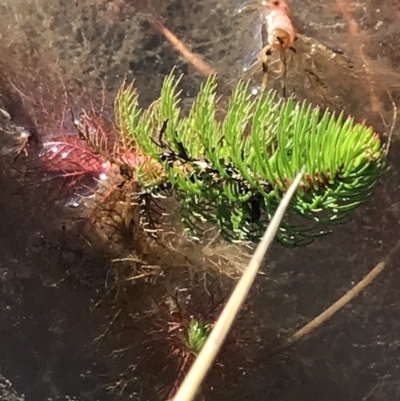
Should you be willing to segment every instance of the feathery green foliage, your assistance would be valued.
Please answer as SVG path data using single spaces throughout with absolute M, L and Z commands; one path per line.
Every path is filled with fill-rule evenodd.
M 205 222 L 215 225 L 228 241 L 258 241 L 284 194 L 298 171 L 306 165 L 305 177 L 292 202 L 288 214 L 277 235 L 277 240 L 288 246 L 304 244 L 323 232 L 306 223 L 306 219 L 317 223 L 334 224 L 345 222 L 352 211 L 366 200 L 377 183 L 385 163 L 385 154 L 379 138 L 372 128 L 344 116 L 321 111 L 305 103 L 298 103 L 294 99 L 278 100 L 274 92 L 263 93 L 258 98 L 250 95 L 248 83 L 239 82 L 232 94 L 225 117 L 220 121 L 216 118 L 217 98 L 217 81 L 215 76 L 209 77 L 202 86 L 187 116 L 182 115 L 179 105 L 180 98 L 178 88 L 179 81 L 172 72 L 164 81 L 160 98 L 146 110 L 139 109 L 137 93 L 132 85 L 122 87 L 116 101 L 118 123 L 127 143 L 135 142 L 141 152 L 162 167 L 165 174 L 152 174 L 147 161 L 137 167 L 137 178 L 144 189 L 150 193 L 158 190 L 159 186 L 166 183 L 173 188 L 180 202 L 182 219 L 191 235 L 199 239 Z M 304 218 L 299 227 L 297 217 Z
M 210 331 L 210 325 L 201 323 L 195 319 L 191 319 L 187 332 L 187 338 L 184 338 L 184 342 L 189 352 L 193 353 L 195 356 L 199 353 L 205 342 L 207 338 Z

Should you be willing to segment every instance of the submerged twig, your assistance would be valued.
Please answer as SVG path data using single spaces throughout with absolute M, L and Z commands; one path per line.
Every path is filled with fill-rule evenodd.
M 329 319 L 358 295 L 383 271 L 387 263 L 382 261 L 375 266 L 362 280 L 331 306 L 287 339 L 286 339 L 281 348 L 288 347 L 313 331 Z
M 185 58 L 187 62 L 191 64 L 200 72 L 204 75 L 208 76 L 216 74 L 217 72 L 214 68 L 201 59 L 201 57 L 194 53 L 172 32 L 157 18 L 155 10 L 151 6 L 148 0 L 136 2 L 136 5 L 144 14 L 148 20 L 154 27 L 160 33 L 169 41 L 173 48 L 181 54 Z
M 217 71 L 189 49 L 182 41 L 165 26 L 153 15 L 149 15 L 148 18 L 153 25 L 171 44 L 182 56 L 200 72 L 205 76 L 209 76 L 217 73 Z
M 342 14 L 348 25 L 349 33 L 353 39 L 358 48 L 356 49 L 358 52 L 363 62 L 366 74 L 366 79 L 368 87 L 371 108 L 373 112 L 381 113 L 382 109 L 382 106 L 379 95 L 377 94 L 376 87 L 376 83 L 373 78 L 373 74 L 370 68 L 369 58 L 366 53 L 365 49 L 365 45 L 360 39 L 360 31 L 358 23 L 357 23 L 354 18 L 350 0 L 336 0 L 337 5 L 338 9 Z
M 379 263 L 358 283 L 336 302 L 323 312 L 288 338 L 279 346 L 270 352 L 267 357 L 268 358 L 279 353 L 284 349 L 292 345 L 304 337 L 310 334 L 328 320 L 357 296 L 369 285 L 373 282 L 378 275 L 384 270 L 394 253 L 400 249 L 400 239 L 389 253 L 384 260 Z
M 122 311 L 122 309 L 119 309 L 110 322 L 107 327 L 105 331 L 93 340 L 93 344 L 105 338 L 108 333 L 118 317 Z
M 397 106 L 389 92 L 387 92 L 389 98 L 392 104 L 393 108 L 393 115 L 392 122 L 388 135 L 388 141 L 386 147 L 386 154 L 390 153 L 389 152 L 390 147 L 394 130 L 396 124 L 398 113 Z

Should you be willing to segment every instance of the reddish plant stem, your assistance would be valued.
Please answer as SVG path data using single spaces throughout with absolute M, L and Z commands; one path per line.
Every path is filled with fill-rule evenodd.
M 170 400 L 175 394 L 178 389 L 181 379 L 185 372 L 185 369 L 189 361 L 191 354 L 187 352 L 183 360 L 176 379 L 169 394 L 167 399 Z

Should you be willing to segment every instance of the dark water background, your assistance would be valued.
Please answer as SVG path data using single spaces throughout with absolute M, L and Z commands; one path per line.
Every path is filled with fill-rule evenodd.
M 146 323 L 138 323 L 140 315 L 159 288 L 146 284 L 111 286 L 119 281 L 106 246 L 93 236 L 88 242 L 79 219 L 80 210 L 68 211 L 54 194 L 54 184 L 43 181 L 43 165 L 32 146 L 28 160 L 22 155 L 15 164 L 9 152 L 14 126 L 36 127 L 42 139 L 57 134 L 66 105 L 87 106 L 89 99 L 111 116 L 114 96 L 124 77 L 134 78 L 144 107 L 156 98 L 164 77 L 174 65 L 184 76 L 182 83 L 184 102 L 190 103 L 204 77 L 181 57 L 148 20 L 151 13 L 218 71 L 222 83 L 228 91 L 243 67 L 259 48 L 257 13 L 237 13 L 243 2 L 234 0 L 176 1 L 112 1 L 80 0 L 78 6 L 71 0 L 3 1 L 0 7 L 0 43 L 2 50 L 1 74 L 18 84 L 18 90 L 3 83 L 1 89 L 1 106 L 11 114 L 12 122 L 1 114 L 1 146 L 4 154 L 1 162 L 0 253 L 0 374 L 11 381 L 16 392 L 28 400 L 61 400 L 162 399 L 176 374 L 176 365 L 166 358 L 168 350 L 161 341 L 149 350 L 146 340 Z M 331 401 L 360 400 L 397 400 L 400 395 L 400 355 L 398 334 L 400 330 L 400 266 L 396 257 L 381 276 L 361 295 L 310 336 L 276 357 L 243 371 L 233 380 L 215 378 L 213 389 L 205 389 L 206 399 L 307 400 Z M 259 351 L 258 340 L 249 345 L 248 355 L 261 354 L 327 308 L 357 282 L 390 251 L 398 239 L 400 209 L 398 128 L 394 128 L 394 139 L 389 156 L 390 167 L 370 200 L 356 212 L 352 221 L 306 247 L 290 250 L 275 246 L 267 259 L 251 301 L 256 318 L 249 316 L 246 324 L 262 339 L 263 351 Z M 359 43 L 349 34 L 348 25 L 333 1 L 291 0 L 293 14 L 299 30 L 335 48 L 341 48 L 354 65 L 351 71 L 344 64 L 333 63 L 323 51 L 312 55 L 310 47 L 300 42 L 295 69 L 289 70 L 288 90 L 321 105 L 340 109 L 372 124 L 378 132 L 387 134 L 392 123 L 394 105 L 399 103 L 400 13 L 398 1 L 352 1 L 354 16 L 360 30 Z M 302 69 L 305 65 L 317 72 L 325 87 L 313 86 Z M 378 108 L 370 105 L 370 80 L 378 101 Z M 232 352 L 231 365 L 248 366 Z M 364 45 L 364 61 L 357 50 L 360 42 Z M 179 284 L 179 278 L 169 278 L 174 285 Z M 105 296 L 105 301 L 94 307 Z

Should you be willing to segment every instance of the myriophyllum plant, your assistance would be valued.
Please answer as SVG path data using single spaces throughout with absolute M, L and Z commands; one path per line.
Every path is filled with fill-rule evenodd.
M 170 188 L 180 203 L 182 220 L 193 237 L 200 238 L 206 223 L 217 226 L 221 235 L 229 241 L 258 241 L 284 194 L 298 171 L 305 165 L 304 178 L 290 206 L 276 239 L 288 247 L 305 243 L 324 231 L 314 223 L 335 224 L 345 222 L 352 211 L 366 200 L 377 183 L 385 163 L 385 153 L 379 137 L 372 128 L 344 116 L 321 110 L 305 103 L 298 103 L 292 98 L 279 101 L 273 91 L 255 97 L 250 94 L 248 83 L 239 82 L 232 94 L 225 115 L 222 119 L 217 119 L 217 78 L 212 76 L 203 84 L 188 114 L 183 116 L 180 107 L 179 80 L 171 73 L 164 81 L 160 98 L 144 111 L 138 106 L 138 95 L 133 85 L 122 85 L 116 100 L 117 125 L 123 142 L 143 156 L 130 166 L 132 173 L 146 194 L 157 194 L 161 189 Z M 306 220 L 314 222 L 313 226 L 305 224 Z
M 187 332 L 187 338 L 183 339 L 185 346 L 189 352 L 195 355 L 199 353 L 203 346 L 207 338 L 210 331 L 210 325 L 202 323 L 195 319 L 191 319 Z

